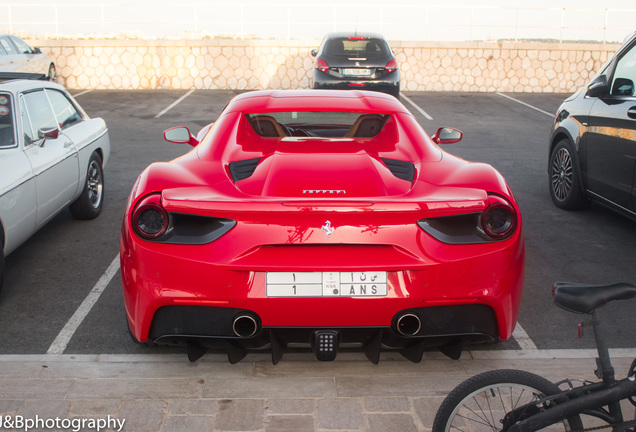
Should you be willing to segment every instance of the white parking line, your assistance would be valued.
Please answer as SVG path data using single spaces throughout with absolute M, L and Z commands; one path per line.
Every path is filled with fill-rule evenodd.
M 537 350 L 536 346 L 529 336 L 521 326 L 519 323 L 517 323 L 512 335 L 519 345 L 522 350 Z
M 185 99 L 196 90 L 192 89 L 178 99 L 166 108 L 159 113 L 154 117 L 155 119 L 159 118 L 169 111 L 184 100 Z
M 120 265 L 119 253 L 115 258 L 88 295 L 69 320 L 48 349 L 47 354 L 62 354 L 65 350 L 72 337 L 78 328 L 95 304 L 110 281 L 119 269 Z
M 513 101 L 542 113 L 552 118 L 556 115 L 556 114 L 545 111 L 526 103 L 514 98 L 504 94 L 498 92 L 495 94 L 497 94 L 506 98 Z
M 75 97 L 73 98 L 77 98 L 77 97 L 90 92 L 93 90 L 91 89 L 90 89 L 71 96 Z
M 433 118 L 425 111 L 416 104 L 409 98 L 407 97 L 402 93 L 400 93 L 400 98 L 404 99 L 406 101 L 410 104 L 421 114 L 426 118 L 429 120 L 433 120 Z

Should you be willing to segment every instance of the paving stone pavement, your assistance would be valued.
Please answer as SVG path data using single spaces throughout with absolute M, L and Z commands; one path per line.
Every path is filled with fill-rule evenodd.
M 534 372 L 554 381 L 564 378 L 594 379 L 595 357 L 592 350 L 553 350 L 549 351 L 466 351 L 460 360 L 454 361 L 436 353 L 426 353 L 421 363 L 415 365 L 396 354 L 383 354 L 379 365 L 374 365 L 357 353 L 341 353 L 334 362 L 318 362 L 309 354 L 287 354 L 278 365 L 273 365 L 266 354 L 254 354 L 232 366 L 221 354 L 208 354 L 196 363 L 189 363 L 185 355 L 0 355 L 0 431 L 21 430 L 63 431 L 120 430 L 128 432 L 235 431 L 275 432 L 338 431 L 342 432 L 429 431 L 438 406 L 449 391 L 462 381 L 482 371 L 501 368 L 517 368 Z M 612 350 L 614 366 L 619 377 L 624 376 L 636 354 L 636 350 Z

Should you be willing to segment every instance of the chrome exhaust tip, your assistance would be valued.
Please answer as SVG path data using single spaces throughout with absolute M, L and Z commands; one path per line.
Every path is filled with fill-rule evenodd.
M 248 338 L 254 336 L 258 330 L 258 324 L 256 320 L 253 316 L 246 314 L 241 314 L 234 318 L 232 326 L 233 331 L 236 336 L 243 338 Z
M 397 319 L 396 326 L 397 330 L 401 335 L 406 336 L 413 336 L 417 334 L 421 328 L 421 321 L 418 315 L 408 312 L 403 314 Z

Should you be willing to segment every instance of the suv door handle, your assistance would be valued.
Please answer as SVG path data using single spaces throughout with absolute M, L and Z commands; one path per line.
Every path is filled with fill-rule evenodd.
M 627 112 L 628 117 L 633 118 L 631 119 L 636 119 L 636 106 L 632 106 L 634 107 L 629 108 Z

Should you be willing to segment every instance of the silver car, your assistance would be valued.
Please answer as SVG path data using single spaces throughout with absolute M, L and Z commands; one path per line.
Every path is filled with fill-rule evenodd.
M 4 270 L 4 258 L 13 251 L 64 208 L 69 206 L 73 217 L 80 219 L 94 219 L 102 211 L 104 192 L 104 178 L 103 169 L 110 155 L 110 142 L 107 126 L 101 118 L 91 119 L 82 109 L 64 87 L 51 82 L 28 80 L 16 80 L 0 83 L 0 286 Z
M 32 48 L 21 39 L 16 36 L 6 33 L 0 33 L 0 80 L 13 79 L 46 79 L 50 81 L 55 81 L 56 75 L 56 68 L 53 60 L 41 52 L 39 48 Z

